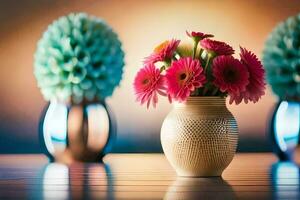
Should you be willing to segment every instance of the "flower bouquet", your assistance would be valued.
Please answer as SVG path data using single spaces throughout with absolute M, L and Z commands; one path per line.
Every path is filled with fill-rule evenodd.
M 244 48 L 240 47 L 240 58 L 238 59 L 233 56 L 235 52 L 231 46 L 224 42 L 211 39 L 214 35 L 198 32 L 187 32 L 187 36 L 193 40 L 192 44 L 183 43 L 179 40 L 173 39 L 164 42 L 157 46 L 152 54 L 145 58 L 143 67 L 138 71 L 133 84 L 137 101 L 142 104 L 146 104 L 148 109 L 151 104 L 156 107 L 159 95 L 168 97 L 169 102 L 177 101 L 174 108 L 168 115 L 164 121 L 161 132 L 161 140 L 163 149 L 168 159 L 179 175 L 188 176 L 219 176 L 232 160 L 236 149 L 238 131 L 235 119 L 226 107 L 225 97 L 230 96 L 230 104 L 234 103 L 239 104 L 243 101 L 247 103 L 251 101 L 255 103 L 265 94 L 265 72 L 261 63 L 255 54 Z
M 179 40 L 174 39 L 163 42 L 155 48 L 153 53 L 144 59 L 144 67 L 138 72 L 134 81 L 134 88 L 137 99 L 141 104 L 146 103 L 148 108 L 151 102 L 154 108 L 158 101 L 158 95 L 167 96 L 170 102 L 174 100 L 180 102 L 185 102 L 189 96 L 211 96 L 230 97 L 230 103 L 240 104 L 244 99 L 245 104 L 251 101 L 255 103 L 259 100 L 264 93 L 265 87 L 264 70 L 256 55 L 244 48 L 240 47 L 240 60 L 233 57 L 234 49 L 229 45 L 223 42 L 210 39 L 214 35 L 198 32 L 187 32 L 187 34 L 193 41 L 193 47 L 185 44 L 181 45 Z

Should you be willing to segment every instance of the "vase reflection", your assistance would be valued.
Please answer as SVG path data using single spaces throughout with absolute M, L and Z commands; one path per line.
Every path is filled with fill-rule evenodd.
M 299 193 L 300 189 L 299 185 L 300 183 L 300 173 L 299 166 L 296 164 L 292 162 L 276 162 L 278 163 L 274 163 L 271 167 L 271 176 L 272 190 L 275 192 L 272 192 L 272 199 L 278 200 L 281 199 L 299 199 L 300 197 Z M 288 193 L 286 189 L 286 188 L 289 188 Z
M 58 163 L 49 163 L 44 169 L 42 173 L 42 178 L 40 199 L 54 199 L 58 200 L 67 199 L 114 199 L 113 190 L 113 179 L 112 174 L 108 165 L 106 164 L 91 164 L 87 165 L 80 163 L 75 163 L 69 166 L 64 164 Z
M 165 200 L 191 200 L 208 199 L 212 200 L 216 199 L 229 200 L 236 199 L 235 193 L 232 187 L 224 180 L 220 177 L 198 178 L 177 177 L 177 178 L 173 183 L 168 189 L 164 197 Z
M 66 165 L 58 163 L 54 163 L 46 166 L 43 176 L 42 188 L 43 194 L 43 198 L 46 199 L 56 198 L 59 199 L 68 199 L 69 193 L 69 169 Z

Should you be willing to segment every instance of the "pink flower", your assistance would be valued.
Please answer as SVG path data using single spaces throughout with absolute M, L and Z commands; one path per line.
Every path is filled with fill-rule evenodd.
M 152 103 L 153 107 L 156 107 L 156 105 L 158 101 L 158 96 L 157 94 L 165 95 L 164 77 L 160 74 L 160 70 L 155 67 L 153 63 L 152 64 L 150 63 L 145 66 L 141 69 L 140 69 L 135 78 L 134 83 L 134 87 L 135 93 L 137 97 L 136 100 L 143 104 L 147 102 L 147 107 L 148 109 L 150 104 L 152 100 Z
M 221 92 L 226 92 L 230 94 L 234 94 L 238 95 L 242 92 L 246 90 L 246 86 L 248 85 L 249 81 L 248 82 L 249 74 L 246 67 L 238 60 L 231 56 L 219 56 L 214 59 L 213 62 L 212 68 L 214 80 L 213 83 L 218 87 L 219 87 Z
M 203 38 L 213 37 L 215 36 L 211 34 L 207 34 L 200 32 L 193 32 L 195 31 L 190 32 L 186 31 L 186 34 L 190 37 L 199 41 L 200 40 L 205 39 Z
M 155 48 L 153 53 L 149 56 L 145 58 L 144 63 L 145 64 L 150 63 L 154 63 L 160 61 L 170 60 L 173 56 L 180 42 L 180 40 L 173 39 L 169 41 L 168 40 L 162 43 Z
M 206 80 L 203 69 L 199 61 L 200 60 L 194 60 L 190 57 L 183 57 L 185 58 L 180 58 L 179 60 L 172 62 L 171 67 L 167 69 L 166 76 L 165 74 L 168 93 L 168 94 L 171 98 L 180 102 L 181 102 L 185 101 L 196 88 L 202 87 Z
M 234 51 L 232 47 L 224 42 L 213 40 L 207 38 L 202 40 L 201 39 L 200 45 L 206 50 L 215 54 L 219 56 L 220 55 L 230 55 L 234 54 Z
M 258 59 L 256 55 L 249 51 L 244 48 L 240 47 L 241 52 L 240 55 L 241 59 L 241 63 L 248 69 L 249 75 L 249 83 L 246 88 L 246 90 L 238 95 L 232 95 L 230 99 L 230 104 L 234 102 L 238 105 L 243 99 L 246 104 L 250 101 L 251 101 L 255 103 L 265 94 L 265 84 L 266 86 L 264 75 L 265 77 L 265 71 L 261 63 Z

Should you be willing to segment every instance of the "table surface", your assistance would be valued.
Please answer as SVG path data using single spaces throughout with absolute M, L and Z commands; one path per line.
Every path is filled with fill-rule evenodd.
M 195 199 L 220 199 L 224 200 L 229 199 L 300 199 L 299 193 L 300 191 L 299 167 L 295 164 L 291 162 L 278 162 L 275 156 L 269 153 L 244 153 L 242 154 L 237 154 L 232 162 L 224 172 L 221 178 L 189 178 L 177 177 L 174 171 L 165 158 L 164 154 L 117 154 L 107 155 L 104 159 L 105 164 L 95 163 L 84 164 L 82 163 L 75 163 L 69 166 L 58 163 L 49 163 L 44 155 L 0 155 L 0 199 L 53 199 L 57 200 L 64 199 L 186 199 L 190 200 Z

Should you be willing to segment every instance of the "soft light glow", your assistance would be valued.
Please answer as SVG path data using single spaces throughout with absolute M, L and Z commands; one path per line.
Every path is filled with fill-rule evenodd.
M 300 104 L 295 102 L 291 102 L 283 101 L 278 108 L 275 118 L 275 137 L 277 142 L 279 146 L 282 151 L 286 151 L 289 149 L 295 148 L 297 146 L 300 127 Z
M 109 121 L 108 114 L 106 110 L 103 106 L 104 105 L 96 104 L 95 105 L 91 105 L 87 106 L 88 124 L 89 135 L 88 140 L 88 144 L 89 148 L 96 150 L 94 151 L 101 150 L 102 150 L 107 142 L 109 135 Z
M 53 147 L 58 145 L 59 149 L 65 149 L 66 145 L 67 135 L 67 107 L 64 105 L 60 104 L 56 102 L 52 102 L 49 106 L 49 107 L 45 116 L 43 127 L 44 137 L 45 143 L 48 150 L 51 154 L 55 153 L 55 149 L 57 149 Z
M 299 180 L 299 169 L 296 164 L 295 164 L 291 162 L 283 162 L 277 165 L 277 170 L 275 176 L 276 184 L 280 186 L 281 185 L 283 184 L 288 185 L 297 185 Z

